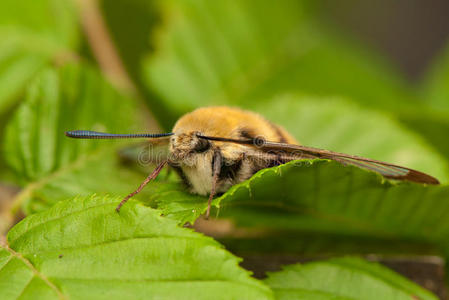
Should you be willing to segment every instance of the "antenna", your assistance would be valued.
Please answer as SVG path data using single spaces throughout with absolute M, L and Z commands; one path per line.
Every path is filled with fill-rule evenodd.
M 116 139 L 139 138 L 154 138 L 167 137 L 172 135 L 175 133 L 170 133 L 150 134 L 146 133 L 138 134 L 119 134 L 105 133 L 93 131 L 81 130 L 74 130 L 65 132 L 65 135 L 72 138 L 83 139 Z

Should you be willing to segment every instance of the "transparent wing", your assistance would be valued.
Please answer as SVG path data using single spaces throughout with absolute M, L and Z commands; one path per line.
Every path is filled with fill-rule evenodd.
M 256 139 L 241 140 L 217 137 L 199 136 L 206 139 L 224 142 L 229 142 L 246 145 L 250 146 L 254 148 L 249 155 L 255 157 L 272 160 L 278 159 L 278 161 L 283 162 L 299 159 L 312 158 L 322 158 L 336 161 L 346 165 L 353 165 L 365 169 L 377 172 L 387 178 L 402 180 L 406 180 L 420 183 L 431 184 L 440 184 L 437 179 L 429 175 L 416 170 L 376 160 L 326 150 L 298 145 L 272 142 Z

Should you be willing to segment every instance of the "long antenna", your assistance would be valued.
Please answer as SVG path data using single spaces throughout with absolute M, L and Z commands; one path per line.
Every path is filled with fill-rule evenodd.
M 172 135 L 175 133 L 170 133 L 150 134 L 146 133 L 138 134 L 115 134 L 98 132 L 94 131 L 80 130 L 69 131 L 65 132 L 65 135 L 72 138 L 83 139 L 115 139 L 138 138 L 154 138 L 167 137 Z

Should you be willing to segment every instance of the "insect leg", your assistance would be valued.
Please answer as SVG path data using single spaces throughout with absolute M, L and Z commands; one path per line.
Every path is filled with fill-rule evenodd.
M 216 188 L 218 181 L 221 169 L 222 163 L 222 156 L 220 150 L 215 150 L 214 155 L 212 163 L 212 185 L 211 190 L 208 201 L 208 205 L 206 213 L 206 219 L 208 219 L 210 214 L 211 204 L 213 198 L 216 192 Z
M 163 168 L 166 165 L 167 161 L 162 161 L 153 171 L 140 185 L 136 190 L 125 197 L 119 204 L 116 208 L 116 211 L 119 212 L 121 207 L 132 197 L 139 193 L 148 183 L 156 178 Z

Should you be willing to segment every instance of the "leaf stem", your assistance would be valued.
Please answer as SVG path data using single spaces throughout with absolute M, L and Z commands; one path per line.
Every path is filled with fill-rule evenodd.
M 136 93 L 136 89 L 129 76 L 116 50 L 112 40 L 109 34 L 105 23 L 101 14 L 97 0 L 76 0 L 80 12 L 81 24 L 93 53 L 102 70 L 115 86 Z
M 142 98 L 136 86 L 129 75 L 121 59 L 110 35 L 106 24 L 100 10 L 98 0 L 76 0 L 80 15 L 82 27 L 85 33 L 94 56 L 103 72 L 113 85 L 120 89 L 131 93 L 143 103 Z M 160 126 L 147 106 L 141 105 L 146 108 L 145 118 L 151 130 L 159 130 Z

